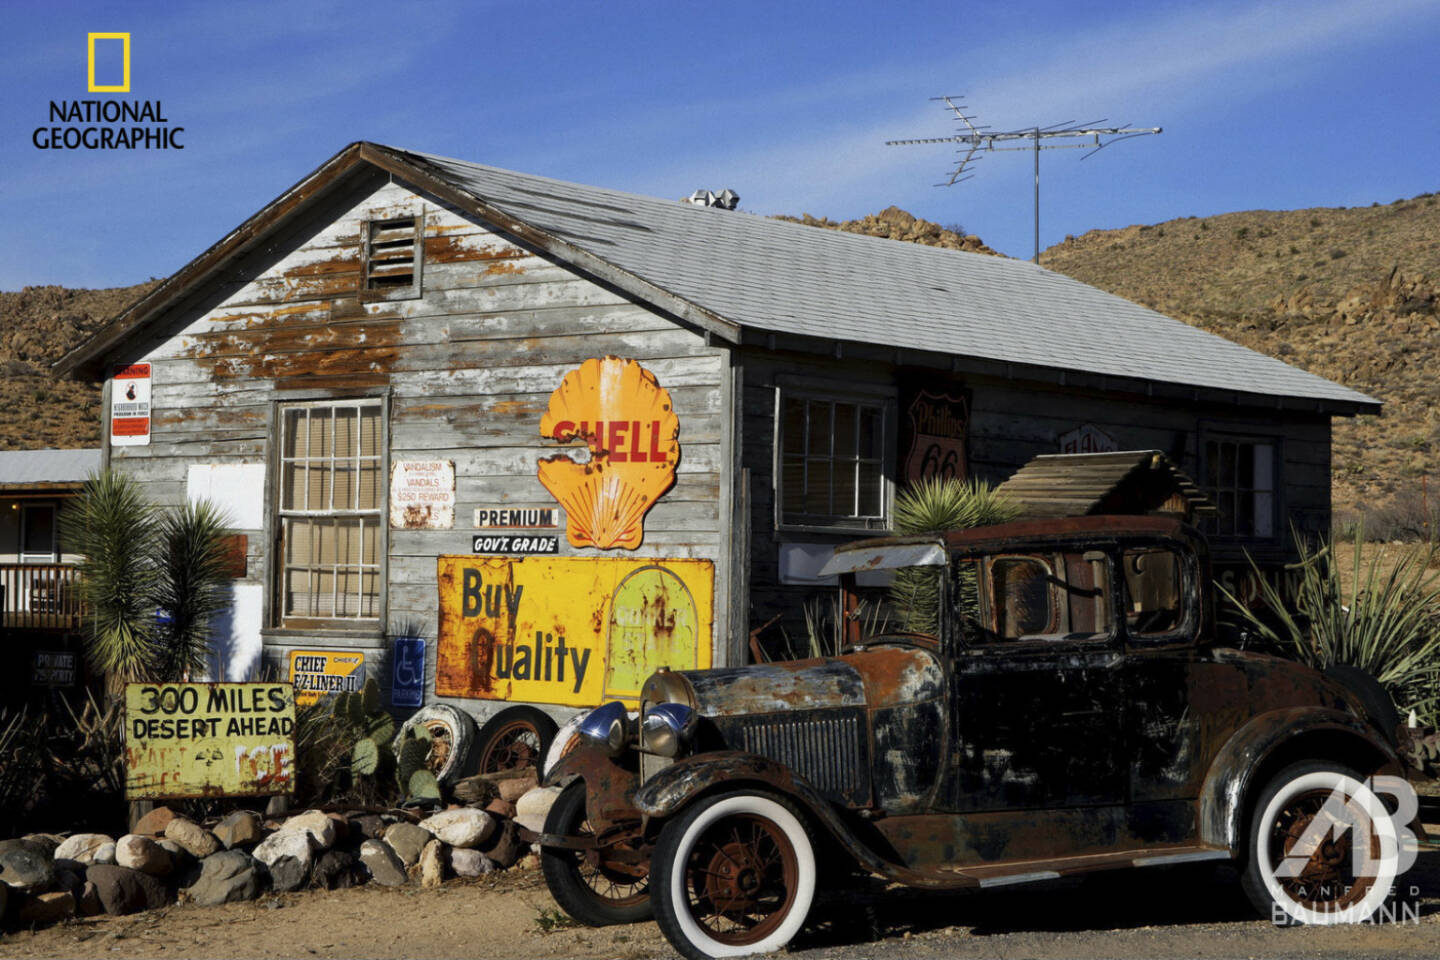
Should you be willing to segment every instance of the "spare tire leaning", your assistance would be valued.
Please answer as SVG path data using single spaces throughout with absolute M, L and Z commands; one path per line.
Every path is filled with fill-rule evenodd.
M 476 739 L 477 728 L 473 717 L 450 704 L 433 704 L 421 708 L 404 722 L 394 742 L 396 753 L 408 732 L 418 726 L 425 728 L 431 734 L 432 744 L 426 764 L 440 783 L 450 783 L 462 775 L 464 766 Z

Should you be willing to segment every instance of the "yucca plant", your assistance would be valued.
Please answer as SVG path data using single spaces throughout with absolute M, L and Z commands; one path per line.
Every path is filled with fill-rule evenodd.
M 1253 609 L 1221 586 L 1220 590 L 1239 617 L 1272 644 L 1320 670 L 1341 663 L 1365 670 L 1385 688 L 1403 715 L 1411 709 L 1432 724 L 1436 721 L 1433 688 L 1440 638 L 1440 573 L 1429 568 L 1435 549 L 1423 545 L 1401 548 L 1393 559 L 1377 552 L 1367 564 L 1362 556 L 1363 528 L 1353 533 L 1353 563 L 1348 586 L 1337 562 L 1334 543 L 1296 538 L 1300 561 L 1292 567 L 1299 573 L 1294 603 L 1287 602 L 1273 585 L 1260 574 L 1253 558 L 1249 561 L 1256 575 L 1262 609 Z
M 144 497 L 136 480 L 107 470 L 90 475 L 74 508 L 62 513 L 61 526 L 68 548 L 83 556 L 79 565 L 81 598 L 86 612 L 87 657 L 93 666 L 118 682 L 151 679 L 158 664 L 153 596 L 158 577 L 154 560 L 158 534 L 156 510 Z
M 927 478 L 901 492 L 895 499 L 895 532 L 908 535 L 966 529 L 1006 522 L 1019 516 L 1022 508 L 983 481 Z M 943 571 L 939 568 L 910 567 L 898 570 L 890 590 L 890 597 L 903 628 L 908 631 L 931 634 L 937 633 Z
M 227 606 L 229 598 L 228 559 L 224 537 L 230 519 L 210 501 L 195 501 L 164 514 L 158 522 L 156 580 L 152 594 L 156 607 L 167 615 L 156 627 L 156 642 L 161 677 L 184 680 L 205 670 L 210 647 L 210 629 L 213 618 Z

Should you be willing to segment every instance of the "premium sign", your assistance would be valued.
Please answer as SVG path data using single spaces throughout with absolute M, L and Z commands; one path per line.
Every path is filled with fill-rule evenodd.
M 130 800 L 271 795 L 293 790 L 295 690 L 287 683 L 132 683 L 126 685 L 126 794 Z
M 425 461 L 397 461 L 392 465 L 390 488 L 390 523 L 392 529 L 450 529 L 454 527 L 455 490 L 455 475 L 454 462 L 446 460 L 429 460 Z
M 710 560 L 640 560 L 586 557 L 519 558 L 443 556 L 438 559 L 440 618 L 435 686 L 437 696 L 490 699 L 583 706 L 611 699 L 636 700 L 645 677 L 662 665 L 675 669 L 709 668 L 711 662 L 714 570 Z
M 474 526 L 478 528 L 497 529 L 558 528 L 557 510 L 553 508 L 525 508 L 475 507 L 474 512 Z
M 637 361 L 610 356 L 590 359 L 566 375 L 553 394 L 540 424 L 540 435 L 563 443 L 583 439 L 590 453 L 583 461 L 562 454 L 539 460 L 538 479 L 565 509 L 567 541 L 575 547 L 636 549 L 643 541 L 643 520 L 651 505 L 672 486 L 680 454 L 679 425 L 669 393 Z
M 329 693 L 359 691 L 365 679 L 365 654 L 359 651 L 319 650 L 296 650 L 289 653 L 290 678 L 295 690 L 295 701 L 298 706 L 305 706 L 313 703 Z
M 151 363 L 136 363 L 116 367 L 112 375 L 110 406 L 110 442 L 112 446 L 145 445 L 150 444 L 151 424 Z

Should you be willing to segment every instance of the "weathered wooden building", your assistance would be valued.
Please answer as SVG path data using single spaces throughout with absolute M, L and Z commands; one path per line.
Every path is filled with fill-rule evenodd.
M 165 503 L 208 494 L 228 506 L 249 547 L 218 666 L 232 679 L 298 651 L 361 651 L 385 665 L 395 635 L 425 637 L 425 699 L 458 690 L 491 665 L 479 649 L 444 650 L 446 590 L 470 596 L 437 557 L 555 550 L 559 555 L 698 560 L 713 564 L 713 606 L 701 616 L 717 664 L 744 660 L 748 629 L 817 589 L 816 573 L 834 543 L 889 530 L 896 485 L 930 473 L 1002 480 L 1039 453 L 1161 449 L 1220 506 L 1211 529 L 1221 560 L 1286 555 L 1289 527 L 1326 530 L 1330 513 L 1330 418 L 1379 410 L 1370 398 L 1030 263 L 827 231 L 714 207 L 637 196 L 359 142 L 341 151 L 62 359 L 62 370 L 107 379 L 107 460 Z M 595 502 L 616 503 L 629 491 L 641 518 L 607 540 L 583 521 Z M 559 455 L 577 462 L 544 479 L 540 461 Z M 593 472 L 609 479 L 605 491 L 582 486 Z M 606 391 L 628 377 L 622 405 Z

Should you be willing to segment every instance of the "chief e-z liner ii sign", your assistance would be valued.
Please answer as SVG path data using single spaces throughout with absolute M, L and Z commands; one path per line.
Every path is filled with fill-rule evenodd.
M 661 665 L 678 670 L 711 666 L 714 570 L 712 561 L 561 557 L 488 557 L 442 556 L 438 560 L 440 618 L 435 686 L 435 695 L 578 706 L 595 705 L 610 699 L 636 701 L 645 678 Z
M 116 366 L 112 376 L 110 404 L 110 442 L 112 446 L 145 445 L 150 444 L 151 426 L 151 365 L 147 362 Z
M 288 683 L 132 683 L 126 685 L 126 797 L 131 800 L 286 794 L 293 789 L 294 747 L 294 688 Z
M 366 679 L 364 652 L 349 650 L 294 650 L 289 653 L 290 678 L 295 690 L 296 706 L 308 706 L 326 695 L 338 692 L 358 692 Z

